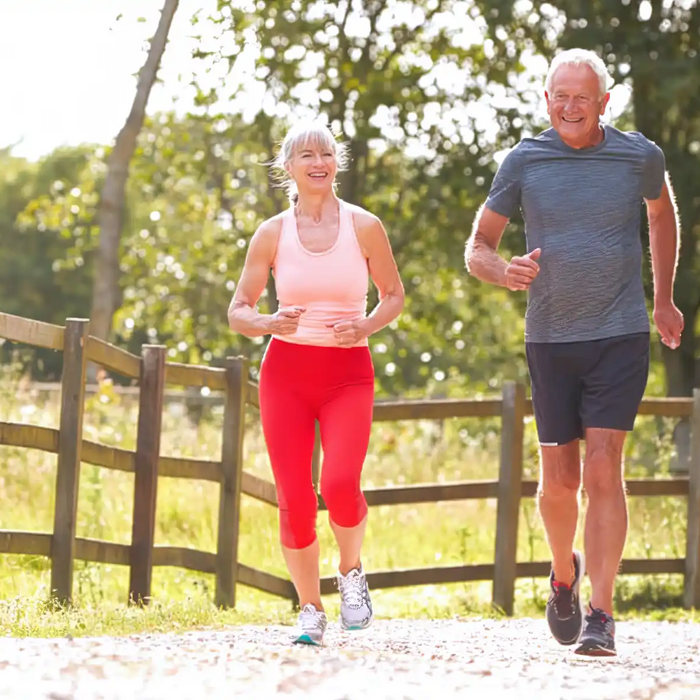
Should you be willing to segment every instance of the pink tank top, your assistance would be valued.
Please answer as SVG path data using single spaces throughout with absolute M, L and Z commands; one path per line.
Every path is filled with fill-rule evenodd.
M 274 337 L 284 341 L 302 344 L 324 346 L 336 346 L 333 329 L 326 324 L 365 318 L 369 277 L 367 261 L 361 250 L 356 234 L 351 209 L 339 199 L 339 231 L 336 241 L 330 249 L 319 253 L 310 252 L 302 245 L 298 232 L 294 207 L 290 207 L 282 218 L 282 228 L 272 268 L 275 280 L 279 307 L 302 306 L 307 310 L 301 315 L 297 330 L 294 334 Z M 357 346 L 365 346 L 369 343 L 365 337 Z

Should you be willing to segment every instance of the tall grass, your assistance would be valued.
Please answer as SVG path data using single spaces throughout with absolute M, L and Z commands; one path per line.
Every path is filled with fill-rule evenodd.
M 129 576 L 126 568 L 76 561 L 74 584 L 76 606 L 73 611 L 57 611 L 46 603 L 50 576 L 49 561 L 43 557 L 0 555 L 0 622 L 0 626 L 16 634 L 92 633 L 214 625 L 244 620 L 285 622 L 291 614 L 290 603 L 240 586 L 236 612 L 219 612 L 212 606 L 214 577 L 168 567 L 156 567 L 153 576 L 154 603 L 148 611 L 129 610 L 125 605 Z M 498 419 L 452 419 L 444 421 L 411 421 L 375 424 L 364 472 L 364 487 L 497 478 L 500 431 Z M 496 501 L 481 501 L 377 507 L 371 510 L 363 561 L 367 571 L 493 562 Z M 0 529 L 52 531 L 56 455 L 4 446 L 0 448 Z M 204 482 L 163 478 L 159 479 L 155 542 L 215 551 L 218 513 L 218 485 Z M 80 481 L 77 536 L 130 543 L 134 476 L 83 464 Z M 443 616 L 489 614 L 491 583 L 469 583 L 375 591 L 373 597 L 378 616 Z M 635 498 L 630 500 L 630 534 L 625 551 L 626 558 L 685 556 L 686 500 L 679 498 Z M 182 404 L 165 405 L 161 453 L 172 456 L 218 459 L 221 447 L 222 410 L 215 407 L 193 414 Z M 106 382 L 98 394 L 87 399 L 84 428 L 85 438 L 129 449 L 135 448 L 137 402 L 121 396 Z M 243 496 L 239 558 L 244 563 L 286 577 L 286 572 L 278 543 L 277 514 L 273 508 Z M 672 452 L 672 421 L 643 417 L 627 445 L 627 474 L 650 477 L 667 475 Z M 616 592 L 620 614 L 677 614 L 682 584 L 680 576 L 622 578 Z M 58 425 L 58 396 L 42 396 L 6 370 L 0 385 L 0 420 L 54 427 Z M 519 561 L 547 560 L 549 553 L 534 501 L 525 499 L 521 509 L 518 548 Z M 257 417 L 251 410 L 246 421 L 245 470 L 264 478 L 272 479 Z M 516 593 L 516 615 L 541 614 L 547 596 L 546 580 L 519 580 Z M 329 526 L 324 516 L 318 518 L 322 575 L 333 575 L 339 562 Z M 533 421 L 526 424 L 525 478 L 537 478 L 537 445 Z M 329 596 L 328 608 L 336 612 L 336 596 Z

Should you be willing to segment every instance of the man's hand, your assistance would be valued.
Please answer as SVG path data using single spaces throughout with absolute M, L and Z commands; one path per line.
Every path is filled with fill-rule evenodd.
M 683 315 L 675 305 L 672 300 L 663 304 L 655 303 L 653 315 L 654 321 L 663 343 L 671 349 L 675 349 L 680 346 L 681 336 L 684 326 L 684 320 Z
M 516 256 L 512 258 L 507 267 L 505 273 L 505 280 L 507 288 L 513 291 L 521 291 L 528 290 L 532 281 L 536 278 L 539 273 L 540 268 L 537 262 L 541 254 L 541 249 L 537 248 L 524 256 Z

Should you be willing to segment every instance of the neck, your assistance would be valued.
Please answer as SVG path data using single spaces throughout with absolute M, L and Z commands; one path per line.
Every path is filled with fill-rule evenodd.
M 315 222 L 320 222 L 323 217 L 336 212 L 338 199 L 333 191 L 325 193 L 317 194 L 299 193 L 298 201 L 296 205 L 298 214 L 312 218 Z
M 584 149 L 593 147 L 601 143 L 604 138 L 604 132 L 603 128 L 599 123 L 591 133 L 587 134 L 580 140 L 573 142 L 568 141 L 562 137 L 562 141 L 571 148 L 580 149 Z

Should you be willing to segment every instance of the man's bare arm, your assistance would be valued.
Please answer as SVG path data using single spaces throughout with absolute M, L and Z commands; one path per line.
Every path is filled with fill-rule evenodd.
M 667 178 L 658 200 L 646 200 L 649 228 L 652 267 L 654 286 L 654 297 L 657 302 L 668 303 L 672 300 L 675 275 L 679 254 L 679 229 L 677 212 L 670 180 Z
M 508 221 L 508 218 L 494 212 L 482 205 L 476 215 L 471 235 L 467 242 L 465 252 L 465 264 L 469 273 L 482 281 L 501 286 L 506 286 L 506 269 L 509 263 L 497 253 L 497 249 Z
M 537 249 L 524 256 L 515 256 L 509 262 L 496 252 L 509 219 L 493 211 L 482 205 L 476 216 L 472 233 L 465 248 L 465 262 L 468 272 L 482 281 L 516 290 L 527 290 L 539 271 L 539 266 L 536 261 L 539 257 L 540 251 Z
M 673 350 L 680 345 L 684 324 L 684 317 L 675 305 L 673 299 L 673 291 L 676 271 L 679 255 L 679 225 L 676 206 L 670 179 L 666 175 L 666 181 L 662 188 L 660 196 L 654 200 L 646 200 L 648 217 L 652 268 L 654 287 L 654 306 L 653 317 L 663 343 Z

